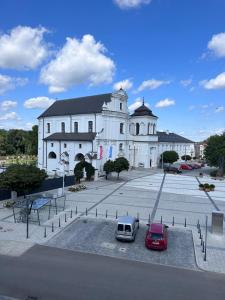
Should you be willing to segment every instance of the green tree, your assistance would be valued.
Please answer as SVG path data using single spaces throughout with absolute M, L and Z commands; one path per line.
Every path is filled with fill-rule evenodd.
M 75 181 L 77 181 L 79 184 L 82 177 L 83 179 L 84 174 L 83 172 L 84 166 L 84 161 L 79 161 L 81 162 L 77 163 L 74 169 Z
M 84 160 L 83 160 L 76 164 L 76 165 L 74 169 L 75 180 L 79 182 L 80 184 L 80 179 L 83 178 L 84 174 L 83 170 L 85 169 L 87 180 L 90 180 L 91 178 L 95 173 L 95 168 L 89 163 Z
M 26 154 L 32 155 L 36 155 L 35 156 L 38 154 L 38 126 L 36 125 L 35 124 L 32 128 L 32 130 L 27 132 L 25 136 L 26 144 Z
M 90 163 L 86 162 L 85 166 L 86 176 L 87 176 L 87 180 L 91 180 L 92 177 L 95 173 L 95 169 Z
M 161 156 L 161 161 L 163 161 L 165 163 L 169 163 L 171 164 L 175 162 L 179 159 L 179 156 L 177 152 L 175 151 L 166 151 L 162 153 Z
M 209 139 L 207 141 L 207 145 L 204 152 L 205 157 L 208 163 L 212 166 L 218 167 L 217 177 L 218 176 L 224 176 L 225 164 L 225 132 L 221 135 L 216 135 L 209 137 Z
M 28 165 L 10 165 L 6 170 L 6 171 L 0 174 L 0 188 L 1 188 L 22 193 L 24 197 L 29 193 L 35 189 L 41 186 L 42 183 L 47 176 L 46 172 L 34 166 Z
M 190 155 L 184 155 L 180 157 L 182 158 L 180 159 L 187 161 L 191 160 L 192 159 Z
M 107 160 L 104 165 L 103 167 L 104 173 L 105 171 L 105 177 L 107 181 L 107 179 L 109 174 L 114 171 L 114 162 L 111 160 Z
M 6 142 L 7 132 L 4 130 L 0 130 L 0 156 L 5 156 L 7 153 L 7 147 Z
M 123 157 L 121 157 L 117 158 L 114 162 L 114 170 L 117 174 L 118 179 L 119 177 L 119 175 L 121 171 L 126 170 L 128 171 L 129 167 L 129 163 L 127 159 Z

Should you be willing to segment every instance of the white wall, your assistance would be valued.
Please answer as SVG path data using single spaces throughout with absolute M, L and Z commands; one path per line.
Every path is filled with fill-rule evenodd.
M 113 160 L 120 156 L 124 156 L 130 161 L 130 165 L 138 167 L 140 163 L 146 168 L 150 168 L 150 159 L 152 167 L 156 167 L 161 153 L 168 150 L 174 150 L 181 156 L 186 154 L 194 156 L 194 144 L 158 143 L 158 136 L 153 135 L 153 125 L 155 125 L 155 132 L 157 129 L 157 118 L 149 116 L 137 117 L 130 117 L 128 112 L 127 103 L 127 95 L 122 91 L 112 94 L 112 101 L 103 105 L 103 112 L 96 114 L 84 114 L 68 116 L 56 116 L 43 118 L 39 119 L 39 133 L 38 156 L 38 164 L 39 168 L 46 168 L 47 163 L 47 169 L 50 173 L 54 170 L 60 167 L 59 162 L 61 153 L 67 151 L 69 155 L 69 161 L 68 170 L 73 170 L 76 163 L 75 156 L 78 152 L 84 155 L 92 151 L 99 153 L 100 146 L 102 146 L 103 152 L 102 160 L 92 161 L 93 165 L 101 171 L 106 160 L 109 160 L 109 150 L 112 146 L 112 155 L 111 159 Z M 93 121 L 93 132 L 97 133 L 96 139 L 93 142 L 93 149 L 92 142 L 83 142 L 75 141 L 71 142 L 61 141 L 61 149 L 59 141 L 53 141 L 43 142 L 43 138 L 57 132 L 61 132 L 61 123 L 65 121 L 65 132 L 74 132 L 74 122 L 78 122 L 78 132 L 88 132 L 88 121 Z M 57 159 L 46 159 L 50 151 L 54 151 L 57 155 Z M 140 134 L 136 135 L 135 123 L 140 123 Z M 124 133 L 120 134 L 120 123 L 124 123 Z M 47 123 L 50 123 L 50 133 L 47 133 Z M 122 151 L 118 150 L 121 142 L 123 145 Z M 82 144 L 82 149 L 79 148 L 79 144 Z M 122 109 L 120 109 L 120 103 L 122 103 Z M 68 145 L 64 149 L 64 143 Z M 47 154 L 46 151 L 46 143 L 47 145 Z M 150 128 L 147 124 L 151 124 Z

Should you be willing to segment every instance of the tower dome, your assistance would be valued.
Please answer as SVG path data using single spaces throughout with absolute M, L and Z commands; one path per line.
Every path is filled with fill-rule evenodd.
M 143 101 L 141 106 L 137 108 L 131 116 L 149 116 L 156 117 L 149 108 L 145 105 L 144 101 L 144 97 L 143 100 Z

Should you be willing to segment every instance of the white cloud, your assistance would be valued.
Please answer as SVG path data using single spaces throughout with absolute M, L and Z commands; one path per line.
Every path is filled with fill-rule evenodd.
M 204 109 L 208 109 L 210 105 L 208 104 L 204 104 L 200 106 L 202 107 L 200 108 Z
M 132 112 L 139 107 L 142 106 L 143 102 L 143 98 L 142 100 L 139 96 L 131 105 L 129 105 L 128 109 L 131 113 Z M 148 103 L 144 103 L 145 106 L 149 107 L 149 104 Z
M 24 102 L 24 106 L 29 109 L 45 109 L 47 108 L 55 102 L 55 100 L 47 97 L 42 96 L 40 97 L 32 98 L 28 99 Z
M 126 79 L 121 81 L 120 81 L 114 84 L 113 86 L 114 90 L 119 90 L 122 86 L 122 89 L 127 90 L 131 89 L 133 87 L 133 83 L 130 79 Z
M 0 94 L 4 94 L 6 91 L 11 90 L 17 87 L 17 86 L 21 86 L 25 85 L 28 81 L 28 79 L 26 78 L 16 78 L 0 74 Z
M 17 106 L 17 102 L 16 101 L 6 100 L 2 102 L 1 106 L 3 111 L 7 111 L 8 110 L 16 107 Z
M 208 42 L 208 49 L 212 51 L 213 52 L 215 56 L 220 57 L 225 57 L 225 32 L 224 32 L 217 34 L 213 35 L 212 39 Z
M 18 26 L 13 28 L 9 34 L 0 35 L 0 68 L 18 69 L 19 70 L 34 69 L 43 62 L 43 61 L 48 55 L 48 47 L 43 38 L 44 33 L 48 31 L 43 27 L 32 28 L 27 26 Z
M 5 115 L 1 115 L 0 118 L 1 121 L 16 120 L 20 120 L 20 119 L 16 112 L 11 112 L 7 113 Z
M 53 93 L 66 91 L 69 88 L 73 86 L 85 83 L 92 85 L 96 85 L 102 83 L 108 83 L 112 81 L 115 69 L 115 65 L 111 58 L 110 58 L 105 55 L 106 49 L 100 42 L 96 42 L 92 35 L 84 35 L 81 40 L 74 38 L 67 38 L 65 44 L 61 50 L 56 54 L 56 58 L 52 60 L 49 64 L 42 68 L 41 72 L 40 81 L 49 86 L 49 92 Z
M 146 89 L 150 89 L 151 90 L 156 89 L 163 85 L 168 84 L 170 84 L 170 81 L 166 81 L 153 79 L 148 79 L 150 80 L 143 81 L 139 87 L 138 86 L 137 92 L 138 92 L 142 91 Z
M 122 9 L 136 8 L 144 4 L 148 4 L 153 0 L 114 0 L 115 3 Z
M 215 109 L 215 113 L 219 113 L 224 111 L 224 107 L 222 106 L 220 106 Z
M 32 130 L 32 127 L 35 125 L 37 125 L 31 122 L 26 122 L 23 126 L 22 128 L 25 130 Z
M 166 99 L 160 100 L 160 101 L 156 103 L 155 107 L 160 108 L 168 107 L 171 106 L 175 105 L 175 101 L 171 99 L 167 98 Z
M 193 111 L 196 107 L 194 105 L 190 105 L 188 108 L 189 111 Z
M 225 89 L 225 72 L 224 72 L 220 74 L 214 78 L 209 80 L 204 80 L 200 82 L 200 86 L 201 85 L 206 89 Z
M 215 128 L 213 129 L 201 129 L 195 132 L 195 137 L 197 140 L 201 140 L 206 139 L 211 136 L 214 135 L 220 135 L 224 133 L 225 132 L 225 128 Z
M 192 79 L 188 79 L 184 80 L 181 80 L 180 83 L 182 86 L 187 87 L 191 85 L 192 81 Z

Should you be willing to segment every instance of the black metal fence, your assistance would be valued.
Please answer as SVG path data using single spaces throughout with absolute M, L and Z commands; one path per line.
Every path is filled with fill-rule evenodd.
M 63 182 L 63 177 L 59 177 L 59 178 L 46 179 L 42 184 L 41 187 L 32 191 L 31 194 L 36 193 L 38 193 L 54 189 L 61 188 L 62 188 Z M 0 201 L 3 200 L 10 199 L 11 197 L 11 191 L 0 189 Z M 65 186 L 69 186 L 74 184 L 75 180 L 74 174 L 70 176 L 65 176 Z M 23 194 L 18 194 L 18 196 L 21 196 Z

